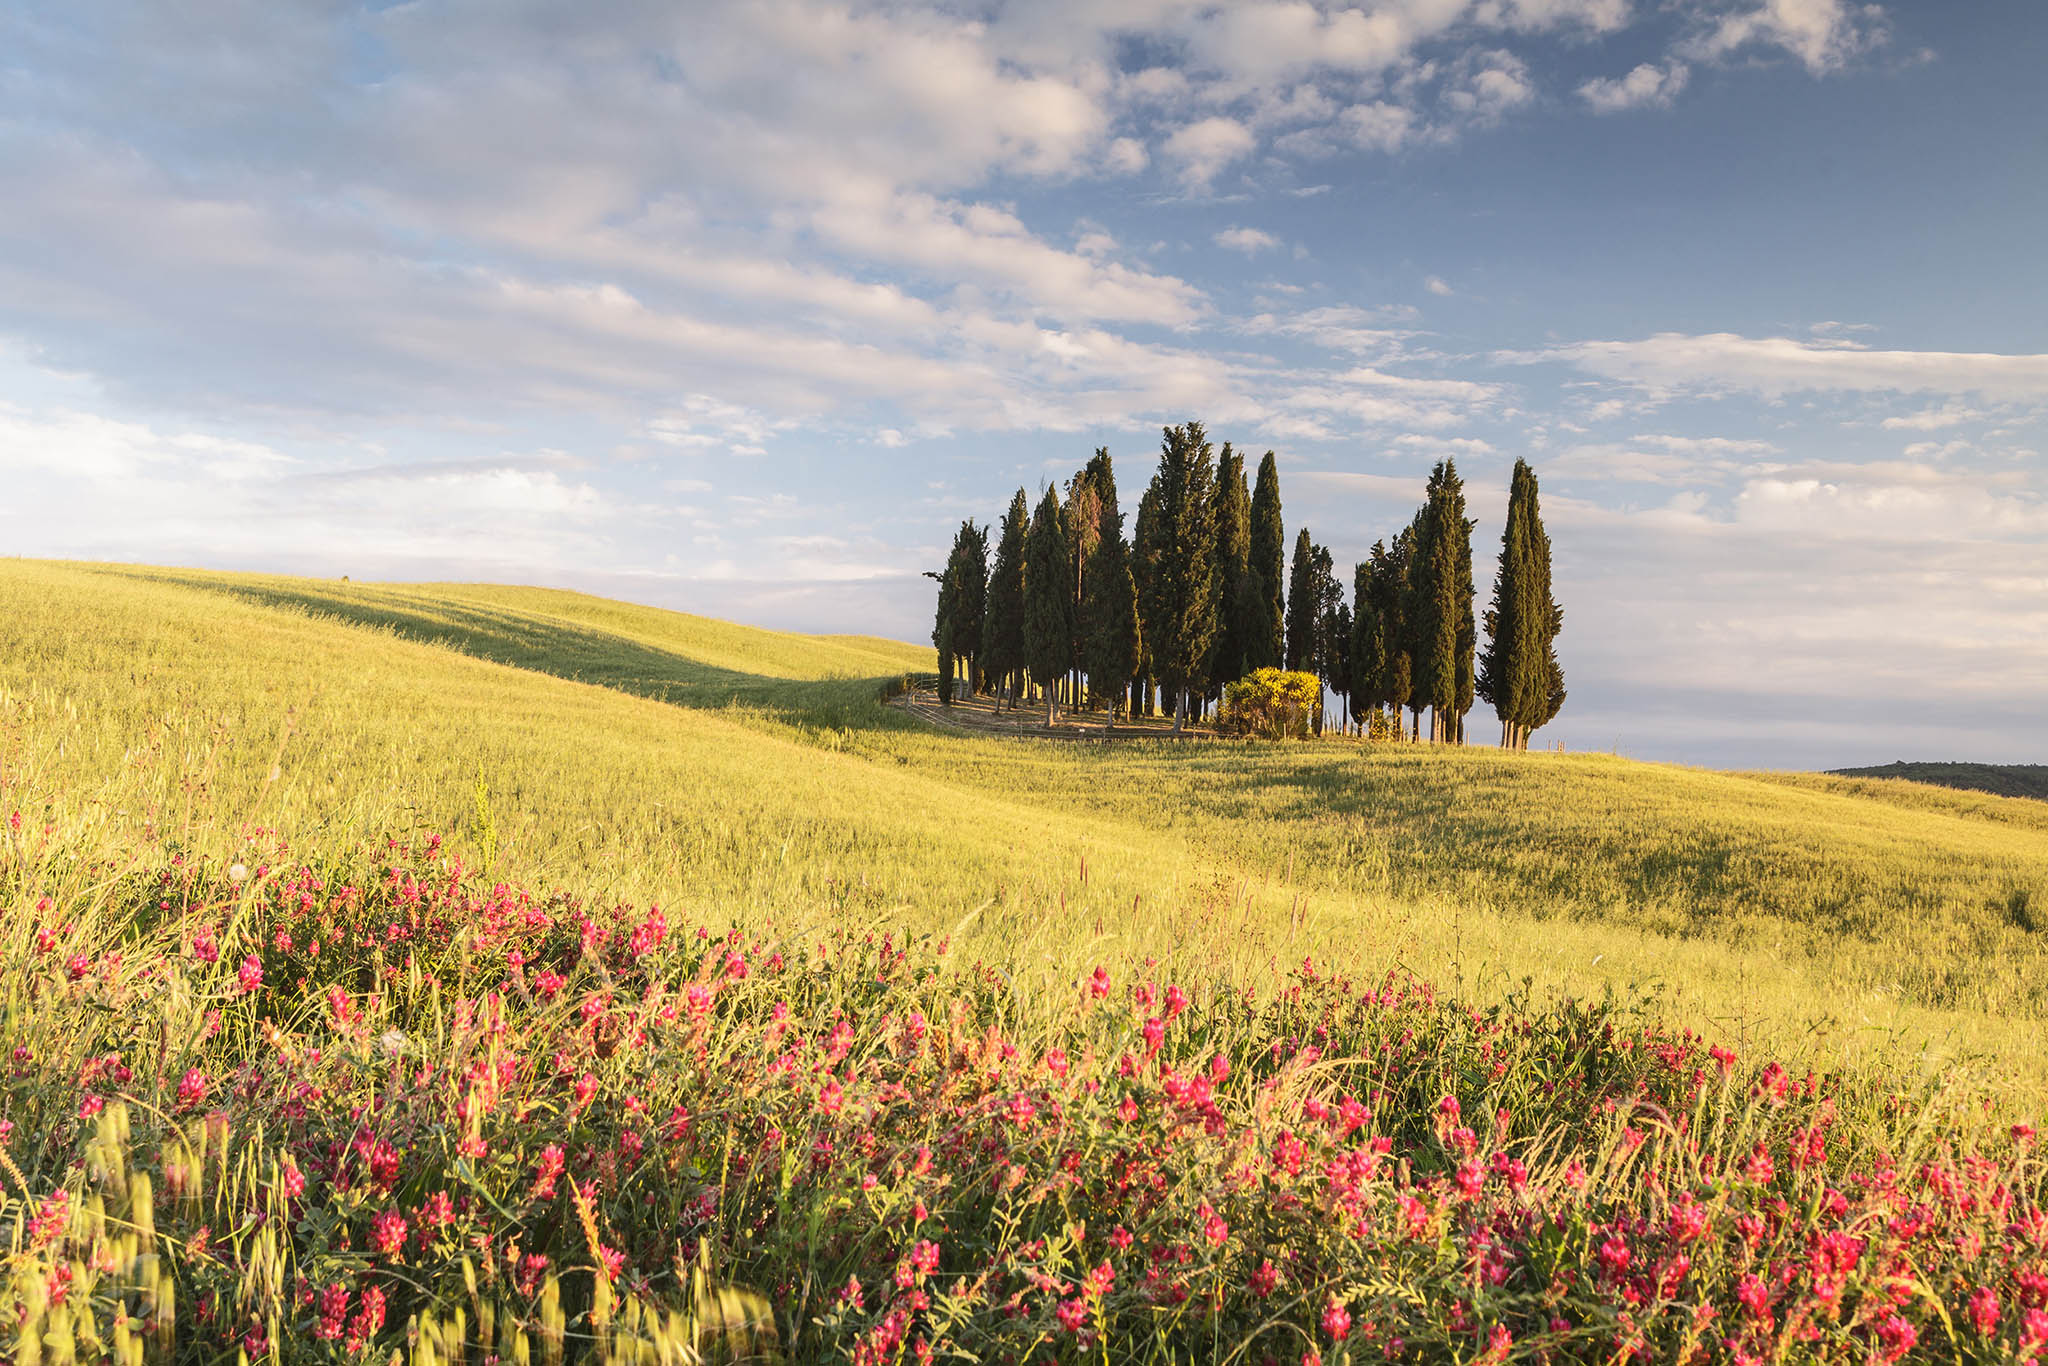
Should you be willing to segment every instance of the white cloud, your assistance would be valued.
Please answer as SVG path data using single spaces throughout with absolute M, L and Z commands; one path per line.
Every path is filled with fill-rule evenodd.
M 1351 105 L 1343 111 L 1338 121 L 1338 129 L 1351 143 L 1362 148 L 1387 152 L 1396 151 L 1413 136 L 1417 120 L 1413 110 L 1384 100 Z
M 1781 337 L 1752 338 L 1726 333 L 1698 335 L 1663 333 L 1638 341 L 1589 341 L 1555 346 L 1542 351 L 1512 351 L 1495 353 L 1501 363 L 1567 362 L 1588 373 L 1657 390 L 1741 390 L 1774 397 L 1802 391 L 1822 390 L 1909 393 L 1945 392 L 2019 401 L 2048 401 L 2048 354 L 2010 354 L 1868 349 L 1849 342 L 1807 341 Z
M 1212 116 L 1180 128 L 1166 142 L 1164 149 L 1167 155 L 1178 164 L 1182 181 L 1190 190 L 1207 191 L 1222 171 L 1251 153 L 1256 148 L 1256 138 L 1241 122 L 1224 116 Z
M 1723 58 L 1752 46 L 1776 47 L 1793 55 L 1816 75 L 1837 69 L 1855 57 L 1883 43 L 1889 35 L 1882 8 L 1873 4 L 1854 4 L 1839 0 L 1764 0 L 1759 5 L 1739 7 L 1709 19 L 1706 27 L 1683 46 L 1684 53 L 1706 60 Z
M 1880 425 L 1886 430 L 1904 430 L 1933 431 L 1967 423 L 1987 421 L 1991 414 L 1950 400 L 1939 407 L 1885 418 Z
M 1390 358 L 1407 354 L 1407 343 L 1418 334 L 1411 328 L 1392 324 L 1414 323 L 1418 317 L 1416 310 L 1403 306 L 1371 309 L 1348 305 L 1314 308 L 1289 315 L 1262 313 L 1244 321 L 1242 330 L 1254 336 L 1275 335 L 1307 340 L 1332 350 Z
M 1275 248 L 1280 245 L 1279 239 L 1260 229 L 1239 226 L 1228 228 L 1215 234 L 1213 240 L 1217 245 L 1249 255 L 1255 255 L 1260 251 Z
M 1687 84 L 1691 69 L 1686 64 L 1674 61 L 1662 67 L 1648 63 L 1639 64 L 1625 76 L 1618 78 L 1597 78 L 1586 81 L 1578 89 L 1579 95 L 1595 113 L 1606 114 L 1647 106 L 1668 107 Z
M 1424 285 L 1425 289 L 1432 294 L 1442 297 L 1451 296 L 1455 292 L 1451 286 L 1439 276 L 1431 275 L 1425 278 Z
M 1504 49 L 1469 53 L 1460 63 L 1461 69 L 1442 98 L 1463 123 L 1485 126 L 1496 122 L 1508 112 L 1532 101 L 1536 93 L 1526 62 Z

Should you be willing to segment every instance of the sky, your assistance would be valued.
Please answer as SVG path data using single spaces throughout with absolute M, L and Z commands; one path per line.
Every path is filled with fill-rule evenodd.
M 1537 469 L 1563 609 L 1567 707 L 1536 742 L 1723 767 L 1805 768 L 1918 759 L 2048 762 L 2048 82 L 2048 6 L 1807 0 L 1370 0 L 1366 3 L 1067 0 L 963 5 L 634 1 L 28 3 L 0 6 L 0 553 L 336 575 L 553 584 L 777 627 L 927 637 L 936 569 L 963 517 L 985 523 L 1108 447 L 1133 510 L 1168 424 L 1195 419 L 1251 457 L 1276 452 L 1290 537 L 1304 524 L 1345 568 L 1407 522 L 1434 462 L 1453 458 L 1468 483 L 1483 608 L 1515 459 Z

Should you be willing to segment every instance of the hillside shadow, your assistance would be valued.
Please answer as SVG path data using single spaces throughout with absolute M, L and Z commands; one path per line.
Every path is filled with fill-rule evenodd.
M 316 585 L 270 585 L 167 572 L 127 574 L 199 589 L 259 605 L 383 631 L 410 641 L 442 647 L 475 658 L 696 710 L 748 709 L 787 725 L 838 730 L 903 728 L 908 719 L 880 702 L 888 676 L 810 680 L 777 678 L 693 660 L 613 632 L 567 620 L 443 597 L 418 597 L 373 586 L 324 592 Z

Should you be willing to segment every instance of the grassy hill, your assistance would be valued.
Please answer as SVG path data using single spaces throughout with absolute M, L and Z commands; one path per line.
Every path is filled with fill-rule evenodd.
M 795 1360 L 1042 1359 L 1041 1349 L 1156 1363 L 1303 1357 L 1303 1344 L 1417 1360 L 1688 1360 L 1709 1321 L 1754 1360 L 2004 1360 L 2029 1353 L 2047 1173 L 2036 1148 L 2048 1010 L 2048 806 L 1899 782 L 1695 770 L 1599 757 L 1367 744 L 1064 743 L 937 731 L 878 698 L 930 652 L 880 640 L 781 634 L 565 593 L 466 585 L 376 585 L 10 560 L 0 575 L 0 1147 L 1 1313 L 25 1362 L 148 1338 L 158 1360 L 531 1359 L 687 1360 L 773 1332 Z
M 1834 776 L 1855 778 L 1900 780 L 2011 797 L 2022 797 L 2048 801 L 2048 765 L 2004 765 L 1956 762 L 1917 762 L 1895 761 L 1888 765 L 1832 770 Z
M 1069 745 L 935 733 L 878 702 L 881 679 L 932 664 L 929 650 L 870 638 L 797 636 L 550 590 L 468 585 L 378 585 L 97 565 L 0 563 L 0 653 L 10 778 L 114 835 L 218 846 L 249 822 L 333 839 L 427 826 L 491 857 L 503 874 L 626 898 L 691 899 L 761 916 L 857 915 L 924 929 L 957 925 L 980 953 L 1060 964 L 1096 950 L 1215 960 L 1251 981 L 1307 956 L 1354 967 L 1398 963 L 1470 991 L 1499 993 L 1524 978 L 1563 992 L 1656 990 L 1681 1017 L 1858 1052 L 1904 1031 L 1937 1059 L 1959 1046 L 2041 1065 L 2034 1035 L 2048 1004 L 2048 860 L 2048 811 L 2033 803 L 1810 775 L 1732 774 L 1595 757 L 1344 744 Z

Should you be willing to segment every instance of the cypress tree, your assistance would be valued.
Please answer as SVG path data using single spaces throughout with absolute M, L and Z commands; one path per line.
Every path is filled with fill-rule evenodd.
M 953 642 L 955 629 L 954 610 L 958 595 L 957 550 L 949 559 L 946 570 L 941 574 L 926 573 L 940 582 L 932 638 L 939 664 L 937 691 L 942 706 L 951 707 L 953 698 L 953 677 L 956 668 Z
M 1431 739 L 1453 743 L 1461 737 L 1461 705 L 1468 705 L 1474 632 L 1471 624 L 1470 521 L 1466 520 L 1462 484 L 1451 461 L 1438 463 L 1429 481 L 1427 502 L 1418 514 L 1414 558 L 1410 567 L 1411 636 L 1413 655 L 1413 707 L 1428 706 L 1432 713 Z
M 1154 677 L 1175 699 L 1175 733 L 1184 729 L 1192 692 L 1204 686 L 1217 625 L 1213 507 L 1214 461 L 1202 424 L 1191 422 L 1163 430 L 1161 457 L 1148 496 L 1154 503 L 1145 526 L 1147 544 L 1141 548 L 1151 598 L 1142 619 Z
M 1009 693 L 1013 709 L 1020 696 L 1014 680 L 1024 664 L 1023 620 L 1026 546 L 1029 512 L 1024 491 L 1020 487 L 1004 517 L 988 588 L 980 652 L 981 667 Z
M 966 665 L 966 678 L 970 695 L 982 689 L 980 662 L 988 593 L 987 528 L 978 526 L 970 519 L 963 522 L 956 538 L 948 565 L 948 573 L 953 579 L 954 594 L 951 610 L 950 648 Z
M 1531 733 L 1554 719 L 1567 698 L 1562 670 L 1556 652 L 1556 639 L 1562 630 L 1563 612 L 1555 600 L 1552 585 L 1551 542 L 1542 523 L 1536 477 L 1531 469 L 1526 476 L 1528 521 L 1534 579 L 1530 600 L 1538 606 L 1543 660 L 1542 673 L 1535 687 L 1519 738 L 1519 747 L 1526 750 Z
M 1099 521 L 1099 501 L 1094 482 L 1099 460 L 1106 458 L 1106 449 L 1098 448 L 1094 458 L 1070 479 L 1062 509 L 1071 565 L 1070 582 L 1073 594 L 1074 635 L 1069 668 L 1068 699 L 1073 706 L 1082 704 L 1081 686 L 1086 633 L 1084 614 L 1086 591 L 1085 581 L 1086 567 L 1095 547 Z
M 1153 685 L 1156 679 L 1153 642 L 1158 629 L 1162 607 L 1153 571 L 1157 564 L 1158 482 L 1155 477 L 1143 495 L 1133 525 L 1131 567 L 1139 607 L 1138 710 L 1147 715 L 1153 711 Z
M 1246 673 L 1261 667 L 1281 667 L 1285 659 L 1283 586 L 1286 580 L 1286 546 L 1275 455 L 1269 450 L 1260 462 L 1251 499 L 1247 571 L 1251 592 L 1247 595 L 1243 633 L 1243 662 Z
M 1353 717 L 1364 723 L 1369 709 L 1377 709 L 1383 702 L 1381 692 L 1385 670 L 1385 641 L 1383 625 L 1378 608 L 1378 576 L 1383 572 L 1386 555 L 1384 542 L 1375 542 L 1368 560 L 1355 565 L 1353 584 L 1353 615 L 1348 639 L 1350 692 L 1349 703 Z
M 1285 619 L 1284 667 L 1290 671 L 1315 670 L 1315 639 L 1320 623 L 1319 597 L 1316 576 L 1315 547 L 1305 526 L 1298 532 L 1289 573 Z
M 1320 666 L 1318 670 L 1330 692 L 1340 698 L 1343 704 L 1342 721 L 1348 727 L 1351 688 L 1350 659 L 1351 612 L 1345 602 L 1341 583 L 1334 572 L 1334 563 L 1327 547 L 1318 547 L 1317 562 L 1321 602 L 1321 623 L 1318 636 Z
M 1086 574 L 1084 663 L 1091 693 L 1101 698 L 1105 707 L 1105 734 L 1112 728 L 1117 704 L 1138 669 L 1140 637 L 1136 587 L 1124 538 L 1110 459 L 1106 450 L 1099 450 L 1088 468 L 1099 511 L 1095 539 Z
M 1224 685 L 1246 676 L 1246 643 L 1255 596 L 1250 577 L 1249 557 L 1251 510 L 1242 457 L 1226 441 L 1219 456 L 1214 494 L 1215 562 L 1218 597 L 1218 628 L 1208 672 L 1207 693 L 1219 697 Z
M 1414 533 L 1412 525 L 1397 535 L 1389 549 L 1382 574 L 1375 581 L 1374 605 L 1384 650 L 1379 696 L 1393 712 L 1397 730 L 1408 733 L 1401 723 L 1401 712 L 1410 706 L 1413 695 L 1412 636 L 1409 620 L 1411 593 L 1409 581 L 1414 552 Z
M 1502 722 L 1502 746 L 1525 749 L 1531 732 L 1553 718 L 1565 699 L 1561 673 L 1553 645 L 1563 617 L 1550 592 L 1550 543 L 1541 525 L 1535 475 L 1525 461 L 1516 461 L 1494 592 L 1486 617 L 1488 643 L 1478 682 L 1480 695 L 1493 704 Z
M 1072 657 L 1074 607 L 1064 515 L 1056 488 L 1049 485 L 1030 524 L 1027 540 L 1024 603 L 1024 639 L 1026 662 L 1033 680 L 1046 691 L 1046 725 L 1054 723 L 1058 682 L 1067 671 Z
M 1454 531 L 1454 590 L 1457 607 L 1455 646 L 1455 688 L 1450 737 L 1453 743 L 1464 744 L 1464 719 L 1473 706 L 1475 693 L 1475 653 L 1477 641 L 1477 625 L 1474 608 L 1475 588 L 1473 572 L 1471 538 L 1477 522 L 1466 517 L 1462 484 L 1453 467 L 1448 480 L 1453 504 L 1450 524 Z

